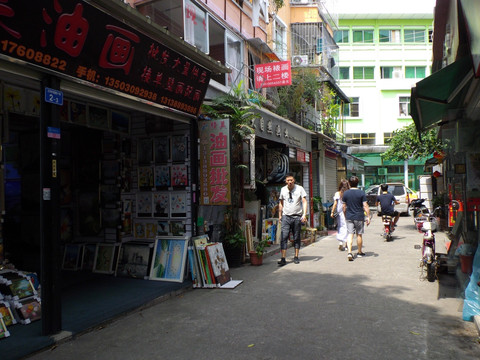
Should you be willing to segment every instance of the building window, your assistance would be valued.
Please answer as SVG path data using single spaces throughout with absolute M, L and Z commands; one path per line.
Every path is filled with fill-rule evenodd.
M 185 41 L 196 47 L 203 52 L 207 54 L 209 53 L 208 36 L 208 25 L 207 16 L 206 12 L 201 9 L 190 0 L 185 0 L 185 7 L 184 14 L 185 18 L 184 25 L 184 37 Z
M 230 32 L 226 32 L 226 54 L 225 65 L 233 71 L 227 75 L 227 86 L 233 87 L 238 85 L 243 78 L 242 70 L 243 58 L 243 45 L 241 40 Z
M 274 38 L 273 49 L 279 57 L 284 60 L 287 58 L 287 30 L 286 25 L 277 18 L 276 17 L 274 25 L 274 32 L 275 30 Z
M 401 67 L 385 66 L 384 67 L 380 67 L 380 75 L 381 79 L 388 79 L 401 78 L 402 76 Z
M 384 144 L 386 144 L 390 143 L 393 137 L 393 132 L 385 132 L 383 135 L 384 140 Z
M 423 29 L 417 29 L 419 30 L 413 29 L 405 29 L 404 32 L 404 42 L 409 43 L 424 43 L 425 41 L 425 30 Z
M 410 97 L 408 96 L 399 97 L 399 116 L 403 117 L 410 116 Z
M 382 43 L 399 43 L 400 41 L 400 30 L 396 30 L 380 29 L 379 32 L 379 42 Z
M 348 117 L 359 117 L 359 97 L 353 97 L 351 98 L 350 99 L 350 103 L 344 104 L 343 112 L 343 116 Z
M 374 67 L 353 67 L 353 79 L 374 79 Z
M 337 30 L 339 31 L 334 31 L 334 39 L 337 44 L 342 43 L 349 43 L 349 30 Z
M 373 30 L 353 30 L 353 42 L 356 43 L 373 43 Z
M 375 133 L 348 133 L 347 132 L 346 137 L 347 142 L 352 143 L 350 144 L 367 145 L 374 145 L 375 143 Z
M 425 78 L 426 67 L 422 66 L 406 66 L 405 69 L 405 78 Z
M 428 32 L 428 41 L 429 43 L 433 43 L 433 29 L 429 29 Z
M 339 67 L 339 78 L 340 80 L 345 79 L 350 79 L 349 69 L 351 68 L 347 67 Z

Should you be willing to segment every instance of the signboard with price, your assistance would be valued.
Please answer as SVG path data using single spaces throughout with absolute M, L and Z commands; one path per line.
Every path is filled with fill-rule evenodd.
M 29 2 L 27 7 L 23 1 L 4 0 L 0 2 L 0 54 L 23 61 L 96 86 L 101 86 L 193 115 L 198 114 L 210 80 L 210 71 L 162 44 L 89 4 L 81 0 L 65 1 L 39 0 Z

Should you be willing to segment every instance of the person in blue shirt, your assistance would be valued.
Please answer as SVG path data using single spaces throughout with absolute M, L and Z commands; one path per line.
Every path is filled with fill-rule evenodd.
M 366 254 L 362 252 L 363 240 L 362 236 L 364 232 L 364 223 L 366 220 L 367 226 L 370 224 L 370 210 L 367 201 L 366 195 L 364 191 L 357 188 L 359 180 L 357 176 L 351 176 L 349 179 L 350 189 L 345 191 L 343 197 L 348 236 L 347 240 L 348 254 L 347 256 L 349 261 L 353 261 L 354 259 L 352 252 L 353 237 L 355 232 L 357 235 L 357 257 L 362 257 Z M 364 217 L 366 213 L 367 218 Z
M 394 205 L 399 204 L 394 195 L 389 193 L 388 192 L 388 184 L 381 184 L 381 194 L 377 198 L 376 202 L 376 206 L 380 205 L 382 215 L 386 215 L 394 217 L 393 225 L 396 226 L 400 215 L 399 212 L 394 210 Z

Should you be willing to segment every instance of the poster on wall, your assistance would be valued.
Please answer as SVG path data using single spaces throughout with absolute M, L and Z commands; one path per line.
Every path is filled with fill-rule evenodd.
M 230 162 L 230 136 L 229 121 L 226 119 L 219 120 L 199 121 L 200 155 L 200 201 L 201 205 L 231 205 Z

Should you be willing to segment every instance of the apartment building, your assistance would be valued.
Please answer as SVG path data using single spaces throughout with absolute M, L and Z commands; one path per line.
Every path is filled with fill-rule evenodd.
M 424 2 L 393 4 L 389 2 L 372 0 L 365 2 L 358 2 L 346 0 L 338 3 L 339 26 L 335 33 L 334 38 L 339 47 L 339 61 L 338 82 L 340 87 L 350 98 L 351 102 L 344 109 L 346 142 L 356 146 L 351 147 L 351 152 L 366 161 L 364 185 L 376 184 L 386 181 L 391 182 L 396 181 L 405 182 L 409 187 L 418 188 L 417 175 L 423 173 L 424 160 L 410 161 L 406 165 L 402 162 L 382 161 L 380 156 L 386 149 L 394 131 L 412 123 L 410 112 L 410 97 L 411 87 L 418 81 L 431 74 L 432 35 L 433 31 L 433 1 Z

